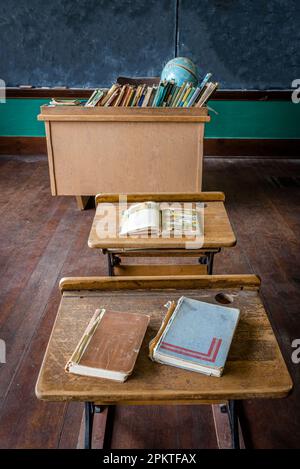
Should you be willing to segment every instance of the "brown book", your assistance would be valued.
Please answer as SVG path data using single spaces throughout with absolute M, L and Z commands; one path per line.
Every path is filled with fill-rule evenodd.
M 114 104 L 115 107 L 120 106 L 126 92 L 127 86 L 128 85 L 123 85 L 121 89 L 118 97 Z
M 120 312 L 106 312 L 104 308 L 95 312 L 75 350 L 72 356 L 66 365 L 65 370 L 68 372 L 85 376 L 104 378 L 122 382 L 123 383 L 132 372 L 151 316 L 143 314 Z
M 121 100 L 119 104 L 120 107 L 123 107 L 128 97 L 129 91 L 130 93 L 130 88 L 128 84 L 126 85 L 125 86 L 125 91 Z
M 128 100 L 126 102 L 126 107 L 130 107 L 133 100 L 136 92 L 136 88 L 134 87 L 132 87 L 131 90 Z
M 100 104 L 104 106 L 114 93 L 120 86 L 119 84 L 113 84 L 105 96 L 106 97 L 103 97 Z
M 126 84 L 127 88 L 124 98 L 121 103 L 120 105 L 123 107 L 126 107 L 132 92 L 132 86 L 128 85 L 127 86 Z
M 139 85 L 137 88 L 135 96 L 131 104 L 132 107 L 137 106 L 138 102 L 140 98 L 144 88 L 143 85 Z

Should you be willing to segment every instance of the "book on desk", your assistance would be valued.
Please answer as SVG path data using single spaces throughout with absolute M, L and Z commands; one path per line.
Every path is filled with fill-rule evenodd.
M 185 205 L 177 202 L 169 203 L 160 203 L 152 201 L 147 201 L 134 204 L 122 212 L 120 227 L 120 236 L 131 235 L 160 235 L 166 237 L 174 235 L 191 236 L 199 236 L 202 232 L 200 211 L 201 211 L 200 203 L 191 203 Z
M 160 329 L 155 338 L 150 342 L 149 349 L 149 355 L 152 360 L 164 364 L 171 365 L 188 370 L 219 377 L 222 375 L 235 330 L 237 326 L 240 313 L 239 309 L 235 308 L 227 307 L 187 298 L 183 296 L 177 302 L 170 302 L 168 311 Z
M 106 311 L 105 309 L 97 309 L 94 314 L 75 349 L 65 368 L 66 372 L 72 373 L 84 376 L 103 378 L 124 382 L 132 372 L 148 325 L 150 318 L 148 315 L 123 312 Z

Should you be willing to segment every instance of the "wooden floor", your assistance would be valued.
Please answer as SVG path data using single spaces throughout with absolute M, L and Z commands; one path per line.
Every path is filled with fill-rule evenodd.
M 58 281 L 63 275 L 106 275 L 106 264 L 100 255 L 88 248 L 87 241 L 94 210 L 77 211 L 74 198 L 52 198 L 49 189 L 47 163 L 44 157 L 2 157 L 0 159 L 0 185 L 1 189 L 0 264 L 0 338 L 7 342 L 7 363 L 0 366 L 0 448 L 71 448 L 76 447 L 83 409 L 81 404 L 44 403 L 37 400 L 34 393 L 36 379 L 59 303 Z M 225 191 L 227 199 L 227 207 L 238 241 L 237 246 L 216 256 L 215 273 L 256 273 L 262 277 L 262 295 L 281 348 L 296 385 L 293 395 L 283 400 L 246 401 L 243 406 L 243 422 L 249 430 L 246 436 L 248 445 L 258 448 L 295 448 L 300 445 L 300 366 L 291 362 L 291 340 L 300 337 L 300 273 L 299 269 L 300 245 L 300 188 L 289 184 L 289 178 L 299 175 L 300 160 L 206 159 L 204 171 L 204 189 Z M 216 448 L 211 407 L 177 406 L 155 407 L 119 407 L 116 412 L 112 443 L 112 448 Z M 279 183 L 270 177 L 282 177 Z

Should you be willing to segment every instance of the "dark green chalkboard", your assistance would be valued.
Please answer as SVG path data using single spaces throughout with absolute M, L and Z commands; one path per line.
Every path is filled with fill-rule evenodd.
M 180 54 L 189 57 L 201 66 L 202 70 L 213 72 L 214 78 L 220 82 L 223 88 L 252 89 L 290 89 L 293 80 L 300 77 L 300 0 L 180 0 L 179 33 Z
M 119 75 L 139 76 L 160 74 L 162 64 L 174 56 L 174 34 L 175 0 L 48 0 L 9 0 L 0 4 L 0 46 L 1 50 L 0 77 L 5 80 L 8 86 L 27 84 L 38 86 L 48 86 L 89 87 L 110 85 Z
M 223 88 L 251 89 L 290 88 L 293 80 L 300 77 L 300 27 L 300 0 L 62 0 L 8 0 L 0 3 L 0 76 L 9 87 L 18 85 L 83 87 L 108 86 L 120 75 L 139 76 L 158 76 L 164 64 L 176 54 L 193 58 L 202 73 L 211 71 Z

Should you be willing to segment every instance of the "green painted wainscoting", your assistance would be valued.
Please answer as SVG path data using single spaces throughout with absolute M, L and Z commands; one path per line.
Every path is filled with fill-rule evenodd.
M 300 139 L 300 104 L 294 104 L 288 101 L 234 101 L 212 100 L 209 104 L 218 114 L 211 113 L 211 122 L 206 125 L 205 138 L 222 139 Z M 43 122 L 37 122 L 37 116 L 40 106 L 49 102 L 49 99 L 19 98 L 17 99 L 9 98 L 5 104 L 0 104 L 0 136 L 8 136 L 41 137 L 45 135 L 44 126 Z

